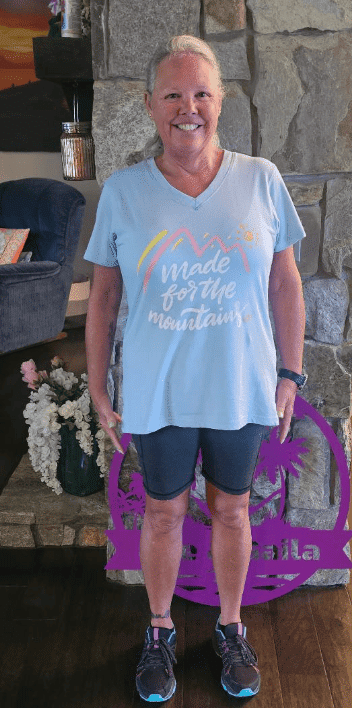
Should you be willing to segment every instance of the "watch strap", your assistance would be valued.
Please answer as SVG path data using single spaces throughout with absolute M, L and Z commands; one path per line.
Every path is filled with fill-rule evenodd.
M 291 380 L 295 383 L 296 383 L 298 389 L 301 390 L 304 386 L 307 380 L 307 375 L 301 374 L 297 374 L 297 373 L 287 369 L 281 368 L 278 373 L 279 378 L 286 378 Z

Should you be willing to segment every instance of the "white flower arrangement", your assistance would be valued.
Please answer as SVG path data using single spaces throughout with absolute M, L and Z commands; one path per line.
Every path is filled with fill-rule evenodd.
M 26 382 L 31 389 L 30 400 L 25 409 L 23 414 L 29 427 L 29 434 L 27 439 L 29 456 L 34 470 L 41 474 L 41 481 L 54 490 L 56 494 L 61 494 L 63 490 L 57 476 L 57 464 L 60 456 L 61 442 L 60 429 L 64 424 L 71 430 L 76 429 L 75 435 L 82 450 L 89 456 L 93 454 L 94 437 L 97 441 L 99 452 L 96 462 L 101 471 L 99 476 L 103 478 L 108 469 L 106 459 L 113 449 L 113 443 L 99 423 L 99 417 L 95 409 L 89 393 L 87 374 L 81 374 L 81 384 L 73 373 L 63 370 L 64 362 L 57 356 L 50 361 L 52 370 L 48 375 L 46 371 L 37 371 L 35 363 L 32 359 L 21 365 L 22 380 Z

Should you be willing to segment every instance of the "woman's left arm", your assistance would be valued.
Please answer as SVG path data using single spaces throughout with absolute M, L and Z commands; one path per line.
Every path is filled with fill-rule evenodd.
M 305 311 L 301 279 L 295 262 L 293 246 L 274 254 L 269 281 L 269 296 L 274 318 L 276 343 L 281 357 L 283 368 L 302 374 L 302 366 L 305 324 Z M 280 420 L 280 442 L 283 442 L 287 435 L 290 425 L 294 404 L 297 386 L 294 382 L 288 379 L 282 378 L 277 385 L 276 396 L 277 409 Z

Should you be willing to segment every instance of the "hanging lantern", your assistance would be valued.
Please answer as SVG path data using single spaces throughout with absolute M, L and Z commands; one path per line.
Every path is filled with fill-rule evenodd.
M 91 133 L 91 122 L 67 122 L 62 124 L 63 131 L 61 137 L 61 151 L 63 171 L 64 180 L 95 180 L 94 142 Z
M 79 121 L 78 106 L 78 86 L 74 83 L 73 108 L 73 122 L 66 122 L 62 123 L 61 148 L 61 152 L 63 171 L 63 176 L 65 180 L 91 180 L 95 179 L 94 143 L 91 131 L 91 121 Z

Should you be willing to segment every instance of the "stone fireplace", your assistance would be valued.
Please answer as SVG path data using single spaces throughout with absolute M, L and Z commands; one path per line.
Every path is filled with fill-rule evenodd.
M 302 278 L 306 308 L 306 328 L 304 362 L 308 383 L 302 395 L 327 421 L 341 441 L 350 465 L 349 423 L 351 410 L 352 338 L 352 117 L 352 10 L 350 0 L 337 0 L 327 8 L 324 0 L 299 1 L 277 0 L 264 4 L 258 0 L 156 0 L 149 2 L 142 0 L 96 0 L 92 6 L 92 38 L 94 85 L 93 133 L 95 142 L 97 180 L 101 186 L 113 171 L 128 165 L 132 153 L 141 149 L 153 132 L 143 101 L 145 67 L 158 42 L 166 36 L 191 33 L 205 39 L 213 48 L 219 58 L 227 91 L 219 124 L 219 135 L 222 148 L 268 159 L 275 163 L 283 176 L 306 232 L 298 267 Z M 310 449 L 309 474 L 286 480 L 286 520 L 295 526 L 332 530 L 338 513 L 340 490 L 334 460 L 324 437 L 308 418 L 294 422 L 292 437 L 305 437 Z M 121 359 L 123 328 L 127 310 L 125 300 L 121 307 L 109 377 L 110 396 L 121 411 Z M 349 582 L 349 570 L 320 570 L 309 580 L 309 584 L 330 585 Z M 110 580 L 142 582 L 142 574 L 135 571 L 106 571 Z M 258 480 L 253 489 L 255 499 L 265 498 L 267 482 Z M 108 558 L 112 554 L 108 543 Z

